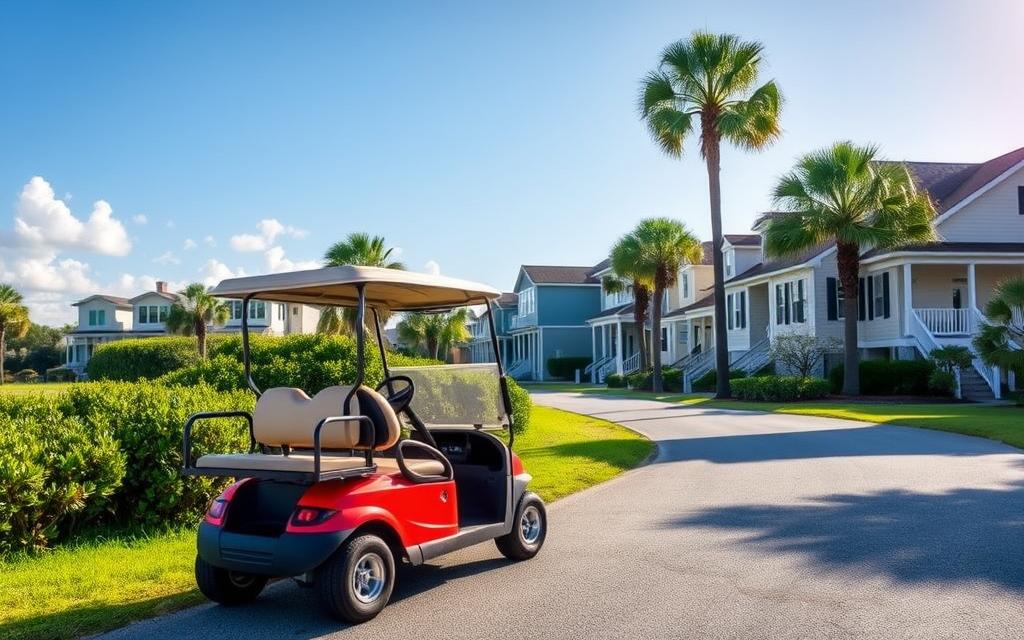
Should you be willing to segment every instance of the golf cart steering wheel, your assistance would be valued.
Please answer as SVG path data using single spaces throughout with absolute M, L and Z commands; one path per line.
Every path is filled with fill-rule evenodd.
M 413 398 L 414 394 L 414 383 L 410 377 L 401 375 L 387 377 L 375 390 L 384 395 L 396 414 L 401 413 L 407 409 Z M 397 383 L 404 383 L 404 387 L 399 387 Z

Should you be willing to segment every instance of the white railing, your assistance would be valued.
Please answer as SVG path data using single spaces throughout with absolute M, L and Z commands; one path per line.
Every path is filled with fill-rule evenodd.
M 614 372 L 616 365 L 616 360 L 614 356 L 610 356 L 606 362 L 599 368 L 595 369 L 595 373 L 596 379 L 599 383 L 603 383 L 606 379 L 608 375 Z
M 514 379 L 518 379 L 531 371 L 532 367 L 532 362 L 528 359 L 521 359 L 513 362 L 506 370 L 506 374 Z
M 937 336 L 970 335 L 975 332 L 974 310 L 965 308 L 960 309 L 948 308 L 915 308 L 914 312 L 932 335 Z
M 605 356 L 590 363 L 584 370 L 584 374 L 589 374 L 592 382 L 598 383 L 602 383 L 608 368 L 614 366 L 614 356 Z
M 924 357 L 928 358 L 933 350 L 937 349 L 941 346 L 927 325 L 918 312 L 919 310 L 915 309 L 915 313 L 911 316 L 909 325 L 911 334 L 916 340 L 917 347 Z M 955 397 L 959 399 L 962 398 L 962 394 L 960 374 L 959 368 L 954 368 L 955 386 Z
M 641 353 L 638 351 L 623 361 L 622 368 L 623 374 L 630 374 L 640 370 L 640 359 Z
M 715 349 L 712 348 L 699 354 L 695 354 L 691 360 L 689 365 L 683 374 L 683 389 L 684 393 L 692 393 L 692 385 L 693 381 L 702 376 L 715 367 Z
M 975 369 L 982 377 L 992 390 L 995 399 L 1001 399 L 1001 372 L 999 367 L 987 365 L 974 351 L 973 345 L 970 350 L 974 356 L 972 363 Z M 975 307 L 972 311 L 972 319 L 978 327 L 987 322 L 987 318 Z
M 769 363 L 771 359 L 770 350 L 770 340 L 766 337 L 754 345 L 734 362 L 730 365 L 730 369 L 739 369 L 750 375 L 759 370 Z

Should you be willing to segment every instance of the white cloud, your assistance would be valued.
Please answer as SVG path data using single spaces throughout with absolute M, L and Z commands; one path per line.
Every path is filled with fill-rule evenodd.
M 211 235 L 206 235 L 203 240 L 204 244 L 205 244 L 210 247 L 216 247 L 216 242 L 213 236 Z
M 57 198 L 51 185 L 43 177 L 35 176 L 23 187 L 15 209 L 15 234 L 22 244 L 39 249 L 77 248 L 106 255 L 121 256 L 128 254 L 132 245 L 123 224 L 113 216 L 110 204 L 103 200 L 96 201 L 88 219 L 84 222 L 73 215 L 66 202 Z
M 265 265 L 267 271 L 273 273 L 302 270 L 315 269 L 322 266 L 319 262 L 313 261 L 293 261 L 285 257 L 285 252 L 283 248 L 279 246 L 273 246 L 264 253 Z
M 424 272 L 431 275 L 440 275 L 441 270 L 438 262 L 434 260 L 428 260 L 424 265 Z
M 86 293 L 94 290 L 99 285 L 89 277 L 90 265 L 74 259 L 56 260 L 55 254 L 44 257 L 23 257 L 15 261 L 6 275 L 18 288 L 22 288 L 35 292 L 51 292 Z
M 307 231 L 290 226 L 284 225 L 275 219 L 263 219 L 257 225 L 259 234 L 239 234 L 231 237 L 229 242 L 232 248 L 238 251 L 246 252 L 265 251 L 271 248 L 278 237 L 282 235 L 295 238 L 302 238 L 308 235 Z
M 234 271 L 225 264 L 215 259 L 209 259 L 199 270 L 203 283 L 207 286 L 212 286 L 227 278 L 240 277 L 245 275 L 245 271 L 240 268 Z
M 137 276 L 127 273 L 123 273 L 118 279 L 116 283 L 106 288 L 105 291 L 126 297 L 133 297 L 146 292 L 155 291 L 157 281 L 161 281 L 167 282 L 168 290 L 173 292 L 183 290 L 187 284 L 185 281 L 170 281 L 150 275 L 143 275 Z
M 171 251 L 167 251 L 152 260 L 154 263 L 162 265 L 176 265 L 181 263 L 181 260 Z
M 197 243 L 190 238 L 188 238 L 184 241 L 183 246 L 183 250 L 192 250 L 197 248 Z
M 133 216 L 132 220 L 135 224 L 142 225 L 147 224 L 148 220 L 146 215 L 140 213 Z

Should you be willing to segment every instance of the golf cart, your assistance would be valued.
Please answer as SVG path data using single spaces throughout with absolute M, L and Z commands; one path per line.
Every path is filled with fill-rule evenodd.
M 500 358 L 492 302 L 500 293 L 484 285 L 449 278 L 381 268 L 345 266 L 225 280 L 210 292 L 217 297 L 241 300 L 243 366 L 247 383 L 257 399 L 253 412 L 200 413 L 190 417 L 183 430 L 183 475 L 230 477 L 238 479 L 212 502 L 199 528 L 195 574 L 200 591 L 212 600 L 229 606 L 255 600 L 270 578 L 288 577 L 315 589 L 325 610 L 337 618 L 357 623 L 376 617 L 392 596 L 397 562 L 418 565 L 443 554 L 490 540 L 511 560 L 533 558 L 546 538 L 546 514 L 543 502 L 526 488 L 531 477 L 511 449 L 514 440 L 510 397 Z M 356 368 L 354 384 L 324 388 L 311 397 L 297 388 L 259 388 L 252 375 L 247 307 L 253 299 L 355 308 Z M 487 305 L 495 363 L 389 368 L 380 320 L 382 311 L 438 311 L 474 304 Z M 217 418 L 244 419 L 250 433 L 248 453 L 210 454 L 193 459 L 191 433 L 202 421 Z M 366 385 L 366 327 L 371 315 L 383 368 L 383 381 L 374 389 Z

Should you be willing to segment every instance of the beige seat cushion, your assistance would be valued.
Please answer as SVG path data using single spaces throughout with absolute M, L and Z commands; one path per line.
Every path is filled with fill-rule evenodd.
M 344 415 L 345 400 L 353 388 L 349 386 L 332 386 L 322 390 L 311 398 L 302 389 L 283 387 L 266 389 L 257 402 L 253 414 L 255 439 L 259 442 L 269 446 L 313 447 L 313 435 L 316 425 L 325 418 Z M 400 436 L 400 423 L 392 408 L 382 396 L 368 387 L 361 387 L 358 394 L 352 394 L 348 415 L 365 415 L 372 411 L 387 424 L 387 438 L 379 437 L 374 449 L 381 450 L 393 446 Z M 325 425 L 321 432 L 321 445 L 326 448 L 346 449 L 358 447 L 360 440 L 360 422 L 353 420 Z M 375 406 L 360 408 L 360 397 Z
M 293 453 L 288 456 L 273 454 L 257 454 L 233 454 L 221 455 L 213 454 L 200 457 L 196 462 L 197 468 L 219 468 L 236 469 L 240 471 L 280 471 L 313 473 L 314 469 L 314 455 L 306 453 Z M 321 460 L 321 471 L 329 472 L 361 468 L 365 466 L 365 458 L 361 455 L 357 456 L 337 455 L 322 455 Z M 440 475 L 444 473 L 444 466 L 436 460 L 427 460 L 407 459 L 406 464 L 415 473 L 422 475 Z M 400 472 L 396 459 L 378 457 L 373 459 L 380 474 L 391 475 Z
M 442 463 L 436 460 L 430 459 L 412 459 L 406 458 L 405 461 L 407 467 L 413 472 L 420 475 L 444 475 L 444 467 Z M 380 473 L 389 475 L 401 472 L 396 458 L 374 458 L 374 463 L 377 464 Z

